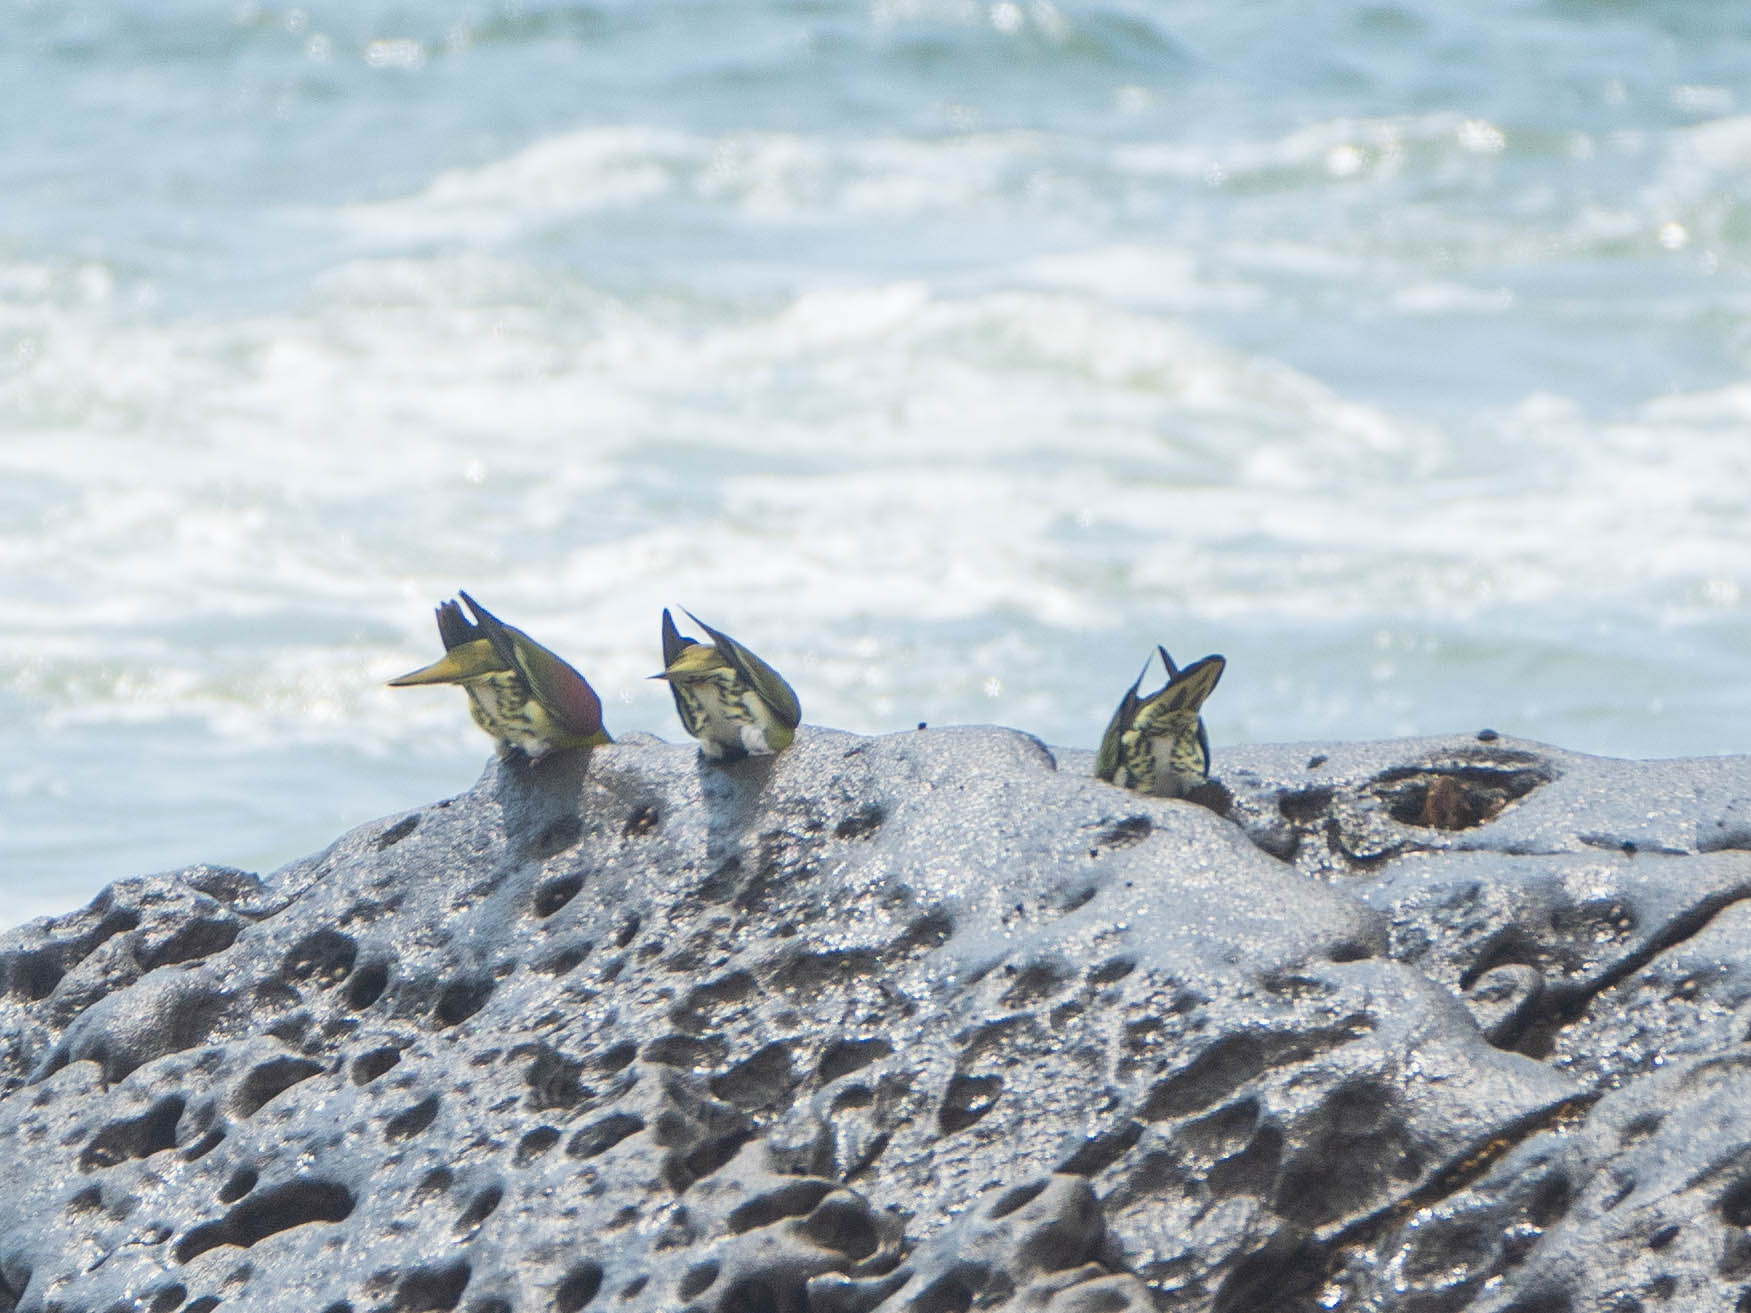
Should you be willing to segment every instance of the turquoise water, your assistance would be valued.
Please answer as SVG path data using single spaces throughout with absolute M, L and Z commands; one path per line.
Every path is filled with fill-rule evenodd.
M 1230 659 L 1207 715 L 1218 761 L 1223 743 L 1494 728 L 1599 753 L 1672 756 L 1751 748 L 1751 516 L 1751 9 L 1728 3 L 1255 4 L 815 3 L 140 5 L 10 2 L 0 60 L 0 924 L 73 905 L 111 878 L 205 859 L 266 871 L 360 822 L 466 788 L 489 752 L 454 693 L 381 687 L 437 653 L 430 607 L 459 586 L 574 660 L 603 692 L 611 729 L 681 736 L 656 670 L 660 607 L 683 603 L 755 647 L 789 675 L 811 721 L 867 732 L 990 719 L 1089 747 L 1152 645 Z

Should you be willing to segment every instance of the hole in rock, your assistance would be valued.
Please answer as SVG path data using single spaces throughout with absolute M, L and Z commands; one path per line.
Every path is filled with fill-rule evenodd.
M 1317 787 L 1281 793 L 1277 800 L 1278 812 L 1282 818 L 1293 823 L 1310 823 L 1323 817 L 1333 800 L 1334 792 L 1331 788 Z
M 585 1262 L 573 1267 L 560 1283 L 555 1292 L 554 1307 L 555 1313 L 577 1313 L 592 1301 L 600 1289 L 603 1277 L 603 1270 L 597 1263 Z
M 364 1010 L 376 1002 L 384 992 L 388 981 L 388 970 L 383 964 L 371 963 L 355 972 L 348 984 L 346 995 L 348 1005 L 355 1010 Z
M 644 1120 L 636 1115 L 627 1113 L 612 1113 L 594 1121 L 577 1132 L 568 1144 L 566 1152 L 572 1157 L 587 1158 L 598 1156 L 628 1137 L 644 1129 Z
M 49 996 L 65 973 L 47 950 L 21 952 L 13 958 L 7 973 L 9 980 L 9 992 L 22 992 L 29 1001 L 37 1001 Z
M 421 1200 L 448 1193 L 454 1179 L 454 1173 L 447 1167 L 440 1166 L 428 1171 L 415 1188 L 415 1198 Z
M 1117 957 L 1090 970 L 1088 978 L 1090 985 L 1101 986 L 1113 983 L 1131 974 L 1135 969 L 1136 964 L 1134 959 L 1127 957 Z
M 407 1274 L 398 1284 L 393 1308 L 398 1313 L 435 1313 L 456 1308 L 471 1276 L 471 1269 L 466 1261 L 458 1260 L 447 1265 L 421 1268 Z
M 1140 1139 L 1143 1129 L 1142 1123 L 1131 1120 L 1110 1131 L 1090 1137 L 1054 1170 L 1060 1173 L 1090 1177 L 1100 1174 L 1122 1158 Z
M 586 943 L 579 945 L 568 945 L 541 959 L 534 964 L 534 969 L 544 974 L 558 976 L 567 974 L 576 968 L 588 955 L 593 945 Z
M 583 826 L 581 819 L 575 814 L 558 817 L 547 825 L 536 837 L 532 845 L 532 851 L 540 859 L 544 860 L 574 846 L 582 836 Z
M 660 821 L 660 812 L 655 804 L 646 804 L 634 810 L 629 816 L 623 828 L 624 837 L 641 837 L 651 834 L 658 828 Z
M 972 1306 L 976 1292 L 987 1284 L 988 1274 L 984 1269 L 963 1265 L 939 1277 L 922 1291 L 912 1302 L 909 1313 L 966 1313 Z
M 1493 819 L 1507 807 L 1549 781 L 1549 774 L 1539 769 L 1473 765 L 1432 768 L 1401 768 L 1378 775 L 1372 785 L 1387 803 L 1389 815 L 1399 823 L 1423 828 L 1450 830 L 1471 829 Z
M 704 1142 L 683 1157 L 678 1166 L 671 1161 L 665 1165 L 665 1174 L 672 1188 L 679 1192 L 692 1182 L 709 1176 L 731 1161 L 740 1150 L 754 1135 L 751 1129 L 738 1129 Z
M 722 1041 L 714 1038 L 709 1040 L 678 1034 L 672 1034 L 657 1037 L 646 1044 L 642 1052 L 645 1062 L 683 1069 L 704 1069 L 718 1065 L 722 1060 L 726 1047 Z
M 1531 1295 L 1516 1300 L 1502 1309 L 1502 1313 L 1572 1313 L 1572 1305 L 1567 1295 L 1560 1292 L 1550 1292 Z
M 548 1151 L 558 1142 L 561 1133 L 558 1129 L 548 1126 L 542 1126 L 527 1132 L 519 1142 L 513 1158 L 514 1166 L 525 1166 Z
M 215 1128 L 187 1148 L 182 1155 L 185 1161 L 195 1161 L 209 1153 L 225 1139 L 225 1130 Z
M 868 838 L 882 826 L 886 819 L 886 811 L 880 804 L 870 803 L 861 808 L 857 813 L 840 821 L 834 829 L 835 837 L 843 840 Z
M 582 888 L 582 875 L 569 873 L 545 881 L 536 887 L 533 898 L 533 911 L 540 920 L 550 917 L 570 902 Z
M 638 1051 L 635 1043 L 627 1041 L 615 1045 L 605 1050 L 593 1059 L 593 1065 L 603 1072 L 612 1073 L 622 1069 L 634 1062 Z
M 866 1039 L 840 1039 L 828 1046 L 818 1063 L 817 1074 L 822 1083 L 829 1083 L 892 1054 L 894 1047 L 886 1040 L 878 1037 Z
M 943 909 L 934 909 L 913 921 L 902 934 L 890 944 L 887 953 L 891 955 L 907 956 L 916 952 L 932 950 L 945 944 L 954 934 L 955 926 L 952 917 Z
M 321 929 L 305 936 L 289 949 L 282 961 L 281 974 L 285 980 L 293 982 L 312 980 L 325 987 L 337 983 L 352 972 L 357 956 L 357 943 L 352 937 L 330 929 Z
M 1153 823 L 1148 816 L 1135 815 L 1117 822 L 1100 833 L 1095 840 L 1098 847 L 1123 848 L 1133 846 L 1147 839 L 1154 829 Z
M 218 1196 L 221 1202 L 229 1204 L 237 1201 L 254 1189 L 260 1176 L 255 1168 L 246 1166 L 237 1170 L 220 1189 Z
M 440 1029 L 454 1026 L 474 1015 L 484 1006 L 493 993 L 495 983 L 490 978 L 478 980 L 457 980 L 447 985 L 440 996 L 435 1012 L 436 1022 Z
M 860 1261 L 874 1253 L 879 1243 L 879 1236 L 868 1206 L 860 1199 L 842 1191 L 825 1197 L 806 1218 L 801 1229 L 822 1248 L 842 1254 L 854 1261 Z
M 386 1046 L 364 1054 L 355 1060 L 352 1071 L 352 1081 L 358 1085 L 364 1085 L 373 1081 L 398 1064 L 401 1059 L 401 1054 L 398 1048 Z
M 234 1098 L 234 1107 L 240 1117 L 250 1117 L 271 1100 L 287 1089 L 324 1071 L 322 1064 L 306 1059 L 288 1056 L 272 1059 L 253 1068 L 243 1080 Z
M 454 1228 L 459 1234 L 476 1228 L 498 1208 L 503 1196 L 503 1188 L 495 1184 L 479 1192 L 471 1201 L 468 1206 L 458 1218 Z
M 142 967 L 147 970 L 178 963 L 197 960 L 222 951 L 234 942 L 241 928 L 238 922 L 230 918 L 220 919 L 201 918 L 185 923 L 164 940 L 149 949 L 137 950 L 137 956 Z
M 789 1309 L 801 1306 L 799 1300 L 781 1302 L 778 1293 L 767 1282 L 757 1278 L 746 1278 L 732 1286 L 725 1294 L 719 1306 L 720 1313 L 786 1313 Z
M 697 1265 L 689 1270 L 682 1278 L 677 1289 L 678 1296 L 683 1300 L 691 1300 L 703 1293 L 716 1281 L 720 1270 L 719 1264 L 713 1260 Z
M 1049 1181 L 1043 1178 L 1009 1189 L 988 1209 L 987 1216 L 994 1220 L 1000 1219 L 1017 1211 L 1035 1199 L 1047 1188 Z
M 1151 1121 L 1184 1116 L 1200 1111 L 1226 1098 L 1242 1085 L 1264 1071 L 1265 1051 L 1256 1037 L 1243 1033 L 1222 1037 L 1204 1049 L 1189 1065 L 1154 1087 L 1142 1110 L 1143 1118 Z
M 1015 973 L 1013 981 L 1000 1000 L 1001 1006 L 1011 1009 L 1018 1009 L 1049 995 L 1057 989 L 1064 979 L 1063 971 L 1054 963 L 1042 961 L 1030 963 Z
M 214 1309 L 218 1307 L 221 1301 L 218 1297 L 209 1295 L 198 1298 L 186 1306 L 184 1313 L 210 1313 Z
M 186 1287 L 179 1283 L 164 1287 L 154 1295 L 149 1306 L 150 1313 L 170 1313 L 181 1306 L 187 1298 Z
M 737 1207 L 729 1214 L 728 1225 L 732 1233 L 739 1234 L 769 1225 L 784 1218 L 807 1215 L 834 1187 L 831 1182 L 813 1178 L 800 1178 L 755 1196 Z
M 175 1132 L 185 1106 L 184 1097 L 172 1094 L 159 1100 L 137 1117 L 111 1123 L 100 1130 L 79 1156 L 79 1169 L 83 1171 L 112 1166 L 129 1159 L 145 1158 L 155 1153 L 176 1147 Z
M 1285 1228 L 1273 1234 L 1267 1242 L 1233 1267 L 1217 1289 L 1212 1308 L 1213 1313 L 1263 1313 L 1272 1310 L 1303 1307 L 1302 1297 L 1311 1291 L 1324 1271 L 1323 1257 L 1311 1239 L 1295 1228 Z
M 418 827 L 420 817 L 416 814 L 407 817 L 384 830 L 374 842 L 374 850 L 381 852 L 405 839 Z
M 710 1088 L 718 1097 L 743 1108 L 755 1108 L 778 1102 L 796 1082 L 790 1062 L 789 1045 L 781 1041 L 766 1046 L 728 1071 L 711 1079 Z
M 529 1107 L 538 1110 L 572 1107 L 583 1101 L 592 1092 L 581 1083 L 582 1064 L 568 1058 L 542 1043 L 525 1071 L 524 1078 L 529 1090 Z
M 1540 1228 L 1547 1228 L 1561 1219 L 1569 1210 L 1573 1195 L 1573 1189 L 1567 1176 L 1558 1171 L 1538 1183 L 1528 1205 L 1528 1214 L 1531 1221 Z
M 1751 1176 L 1745 1176 L 1735 1183 L 1724 1193 L 1718 1206 L 1722 1218 L 1731 1227 L 1751 1227 Z
M 222 1219 L 193 1228 L 177 1245 L 174 1254 L 176 1261 L 182 1263 L 223 1244 L 246 1248 L 271 1235 L 300 1226 L 319 1222 L 334 1223 L 344 1220 L 354 1210 L 354 1196 L 342 1185 L 304 1177 L 255 1194 L 243 1200 Z
M 987 1115 L 998 1100 L 1002 1089 L 1002 1079 L 996 1076 L 962 1076 L 952 1078 L 945 1095 L 938 1119 L 943 1134 L 952 1134 L 971 1126 Z
M 437 1094 L 433 1094 L 393 1116 L 385 1126 L 385 1138 L 391 1141 L 408 1139 L 423 1132 L 433 1124 L 439 1111 L 440 1099 Z

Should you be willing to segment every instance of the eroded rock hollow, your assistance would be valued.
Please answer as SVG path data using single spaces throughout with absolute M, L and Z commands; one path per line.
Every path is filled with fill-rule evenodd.
M 1004 729 L 964 729 L 868 738 L 808 729 L 782 757 L 715 768 L 688 747 L 641 739 L 541 763 L 495 762 L 468 794 L 363 828 L 265 880 L 210 866 L 117 883 L 84 909 L 0 937 L 0 1313 L 688 1310 L 692 1313 L 1238 1310 L 1751 1310 L 1751 979 L 1751 759 L 1619 763 L 1492 736 L 1227 750 L 1209 805 L 1141 798 L 1089 778 L 1088 759 Z

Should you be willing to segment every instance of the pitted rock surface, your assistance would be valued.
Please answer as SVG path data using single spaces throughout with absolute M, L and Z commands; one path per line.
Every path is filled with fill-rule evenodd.
M 721 767 L 649 738 L 547 760 L 494 763 L 470 793 L 363 829 L 264 880 L 212 867 L 116 883 L 89 907 L 0 937 L 0 1313 L 632 1310 L 726 1313 L 1356 1309 L 1559 1311 L 1751 1307 L 1751 1056 L 1746 1044 L 1751 760 L 1616 763 L 1494 737 L 1220 751 L 1213 807 L 1139 797 L 1088 778 L 1088 758 L 995 728 L 865 738 L 807 729 L 784 755 Z

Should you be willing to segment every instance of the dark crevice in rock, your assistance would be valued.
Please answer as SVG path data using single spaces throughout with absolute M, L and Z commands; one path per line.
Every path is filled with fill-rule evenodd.
M 1537 1134 L 1577 1124 L 1602 1096 L 1596 1092 L 1582 1093 L 1552 1105 L 1504 1129 L 1484 1143 L 1437 1169 L 1425 1182 L 1384 1209 L 1354 1220 L 1320 1239 L 1333 1252 L 1346 1246 L 1365 1243 L 1387 1226 L 1464 1190 L 1480 1179 L 1508 1153 Z
M 388 968 L 380 963 L 370 963 L 358 970 L 348 983 L 346 994 L 348 1005 L 355 1010 L 363 1010 L 375 1003 L 385 990 L 388 980 Z
M 1553 774 L 1542 763 L 1522 765 L 1480 763 L 1401 768 L 1380 773 L 1367 787 L 1385 801 L 1389 815 L 1401 824 L 1443 830 L 1470 829 L 1494 819 L 1509 805 L 1551 781 Z
M 1516 1033 L 1503 1036 L 1500 1045 L 1536 1057 L 1548 1056 L 1557 1033 L 1581 1018 L 1599 996 L 1639 972 L 1660 955 L 1698 935 L 1727 908 L 1751 898 L 1751 884 L 1720 891 L 1670 921 L 1641 946 L 1587 981 L 1548 981 L 1541 997 L 1530 1007 Z
M 556 1289 L 553 1306 L 555 1313 L 578 1313 L 592 1302 L 601 1288 L 604 1272 L 601 1266 L 593 1262 L 583 1262 L 571 1268 Z
M 222 1203 L 234 1203 L 254 1189 L 259 1179 L 257 1171 L 251 1167 L 244 1167 L 237 1170 L 221 1189 L 218 1197 Z
M 455 1309 L 471 1277 L 470 1265 L 464 1260 L 458 1259 L 446 1265 L 418 1268 L 404 1276 L 397 1286 L 393 1309 L 397 1313 L 438 1313 Z
M 300 1226 L 316 1223 L 337 1223 L 350 1216 L 356 1203 L 350 1190 L 339 1184 L 312 1178 L 303 1178 L 251 1195 L 220 1220 L 193 1228 L 175 1247 L 174 1256 L 177 1263 L 185 1263 L 214 1248 L 227 1245 L 248 1248 L 271 1235 Z
M 288 1056 L 261 1063 L 250 1071 L 241 1084 L 233 1101 L 237 1116 L 244 1118 L 252 1116 L 262 1107 L 283 1091 L 326 1070 L 323 1064 L 306 1059 Z
M 441 1103 L 440 1096 L 434 1093 L 393 1116 L 385 1125 L 384 1134 L 385 1139 L 391 1141 L 405 1140 L 421 1134 L 431 1126 L 436 1119 Z
M 127 1160 L 144 1158 L 158 1152 L 176 1147 L 175 1133 L 185 1107 L 185 1099 L 178 1094 L 160 1099 L 140 1116 L 110 1123 L 97 1133 L 80 1154 L 79 1165 L 81 1172 L 108 1167 Z
M 984 1076 L 957 1075 L 950 1082 L 937 1116 L 943 1135 L 952 1135 L 973 1125 L 986 1116 L 998 1102 L 1003 1086 L 1002 1078 L 994 1075 Z
M 418 814 L 413 814 L 385 829 L 374 841 L 373 845 L 376 851 L 382 851 L 393 846 L 412 834 L 419 824 L 420 819 Z
M 169 965 L 202 959 L 229 948 L 240 932 L 241 924 L 235 919 L 227 916 L 192 920 L 184 924 L 155 944 L 141 947 L 136 955 L 143 969 L 148 971 Z

